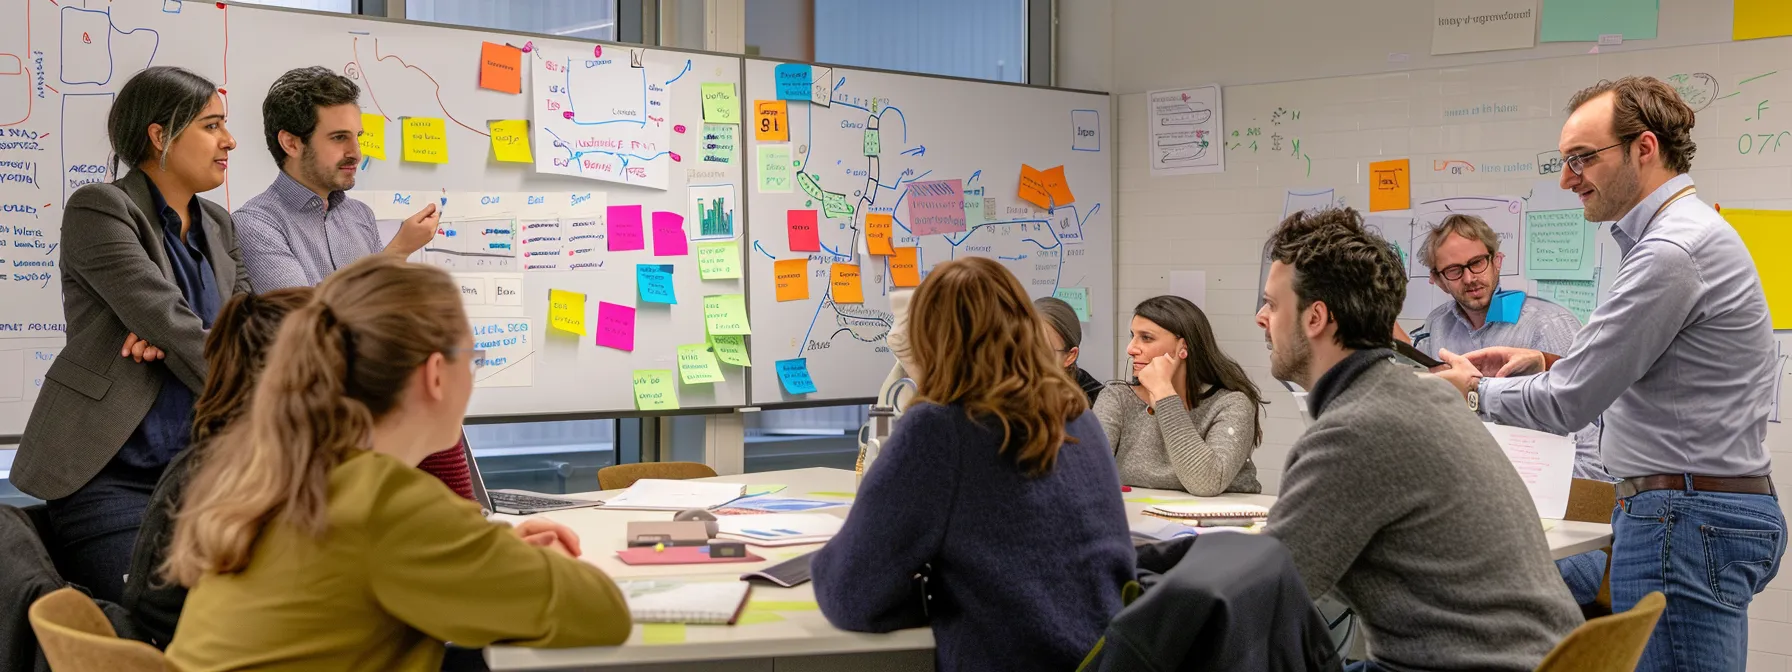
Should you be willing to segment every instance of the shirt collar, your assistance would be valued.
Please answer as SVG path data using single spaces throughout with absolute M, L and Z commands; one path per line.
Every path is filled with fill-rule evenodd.
M 162 223 L 168 234 L 180 241 L 179 219 L 178 214 L 166 200 L 154 181 L 145 177 L 144 182 L 148 188 L 157 217 Z M 201 210 L 198 206 L 198 198 L 196 194 L 189 202 L 188 207 L 189 221 L 187 238 L 181 242 L 197 247 L 203 247 L 203 223 Z
M 1329 403 L 1350 386 L 1356 377 L 1378 362 L 1392 360 L 1395 351 L 1387 348 L 1375 348 L 1355 351 L 1336 364 L 1319 378 L 1309 392 L 1308 399 L 1309 413 L 1315 419 L 1319 417 Z
M 271 189 L 288 209 L 299 211 L 318 209 L 325 204 L 315 192 L 290 177 L 285 171 L 280 170 Z M 346 192 L 334 191 L 329 194 L 327 208 L 332 210 L 341 204 L 346 198 Z
M 1641 241 L 1655 215 L 1669 199 L 1686 187 L 1693 186 L 1693 180 L 1689 175 L 1682 173 L 1669 180 L 1650 194 L 1621 219 L 1611 225 L 1614 233 L 1623 233 L 1632 246 Z

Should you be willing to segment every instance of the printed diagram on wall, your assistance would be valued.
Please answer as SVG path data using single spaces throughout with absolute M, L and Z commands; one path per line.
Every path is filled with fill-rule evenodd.
M 595 45 L 591 54 L 536 48 L 532 53 L 532 126 L 535 131 L 535 153 L 537 171 L 664 189 L 670 173 L 683 158 L 670 150 L 673 128 L 669 120 L 669 87 L 689 71 L 691 62 L 641 50 Z
M 1153 176 L 1224 172 L 1224 161 L 1222 105 L 1220 87 L 1216 84 L 1195 88 L 1148 92 L 1148 160 Z

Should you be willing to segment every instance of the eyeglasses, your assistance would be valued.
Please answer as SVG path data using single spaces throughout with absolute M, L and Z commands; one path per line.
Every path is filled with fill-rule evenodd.
M 1494 254 L 1488 253 L 1471 259 L 1466 263 L 1452 265 L 1437 269 L 1432 273 L 1451 281 L 1461 280 L 1465 272 L 1477 274 L 1484 272 L 1489 266 Z
M 1583 173 L 1587 161 L 1600 153 L 1626 144 L 1625 142 L 1620 142 L 1613 145 L 1583 153 L 1564 157 L 1564 164 L 1571 172 L 1578 176 Z

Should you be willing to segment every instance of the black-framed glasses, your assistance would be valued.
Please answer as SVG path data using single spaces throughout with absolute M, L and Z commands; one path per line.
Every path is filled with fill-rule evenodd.
M 1623 146 L 1628 141 L 1622 141 L 1615 144 L 1602 148 L 1582 153 L 1564 157 L 1564 163 L 1567 168 L 1577 176 L 1583 173 L 1587 161 L 1600 153 L 1616 147 Z
M 1433 272 L 1449 281 L 1457 281 L 1461 279 L 1465 272 L 1477 274 L 1484 272 L 1489 266 L 1495 254 L 1489 253 L 1471 259 L 1463 264 L 1455 264 L 1438 269 Z

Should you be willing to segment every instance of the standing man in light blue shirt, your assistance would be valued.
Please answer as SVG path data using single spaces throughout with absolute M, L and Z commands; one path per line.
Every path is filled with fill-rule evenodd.
M 362 159 L 358 138 L 363 131 L 358 86 L 348 78 L 319 66 L 290 70 L 275 81 L 264 100 L 262 112 L 267 145 L 281 172 L 266 191 L 248 200 L 235 214 L 243 259 L 256 292 L 296 286 L 315 286 L 334 270 L 382 250 L 406 258 L 433 238 L 440 214 L 432 203 L 405 220 L 390 243 L 382 243 L 372 208 L 346 195 L 354 187 Z
M 1462 390 L 1471 406 L 1491 421 L 1565 434 L 1605 413 L 1600 447 L 1608 470 L 1618 478 L 1611 575 L 1614 611 L 1628 610 L 1647 592 L 1662 591 L 1668 601 L 1638 670 L 1739 670 L 1746 664 L 1749 603 L 1776 574 L 1787 543 L 1787 527 L 1769 476 L 1772 466 L 1764 441 L 1777 365 L 1767 303 L 1755 264 L 1737 233 L 1697 193 L 1689 176 L 1695 115 L 1669 85 L 1650 77 L 1628 77 L 1587 88 L 1573 97 L 1559 144 L 1566 166 L 1561 186 L 1579 194 L 1589 221 L 1607 221 L 1624 257 L 1607 301 L 1597 309 L 1568 352 L 1559 359 L 1533 349 L 1491 347 L 1462 356 L 1443 353 L 1450 368 L 1438 373 Z

